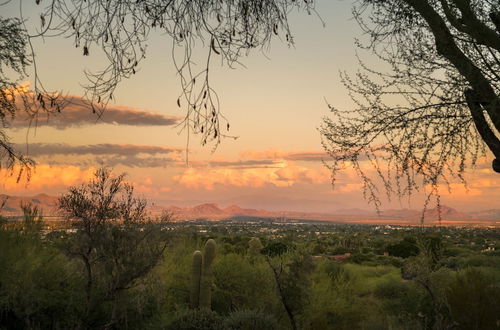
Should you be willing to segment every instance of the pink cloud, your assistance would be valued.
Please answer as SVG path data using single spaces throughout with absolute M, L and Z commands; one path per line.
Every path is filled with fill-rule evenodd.
M 325 168 L 313 169 L 295 165 L 292 163 L 284 162 L 274 167 L 241 168 L 237 169 L 231 168 L 188 168 L 181 174 L 174 176 L 173 180 L 189 188 L 212 190 L 218 185 L 223 185 L 241 187 L 262 187 L 266 185 L 272 185 L 278 187 L 287 187 L 298 184 L 317 184 L 329 182 L 329 173 Z

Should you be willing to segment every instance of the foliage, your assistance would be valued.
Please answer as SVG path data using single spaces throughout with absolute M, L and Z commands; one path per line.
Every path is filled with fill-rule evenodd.
M 409 196 L 421 187 L 427 187 L 428 198 L 439 195 L 440 184 L 446 185 L 453 177 L 463 181 L 466 169 L 475 167 L 478 158 L 485 154 L 485 146 L 493 153 L 493 170 L 500 173 L 500 141 L 496 132 L 500 131 L 499 82 L 498 76 L 500 45 L 498 2 L 486 0 L 391 0 L 383 1 L 363 0 L 357 2 L 353 10 L 354 16 L 367 38 L 366 42 L 357 42 L 358 48 L 372 53 L 381 63 L 376 68 L 360 59 L 360 70 L 354 75 L 340 74 L 356 108 L 350 110 L 342 110 L 330 105 L 332 117 L 325 118 L 321 131 L 324 147 L 332 158 L 330 166 L 334 180 L 344 168 L 352 168 L 362 180 L 366 198 L 378 208 L 380 204 L 381 186 L 389 196 Z
M 500 315 L 500 284 L 498 280 L 499 273 L 489 273 L 477 268 L 467 268 L 458 272 L 446 292 L 447 300 L 450 306 L 451 314 L 453 319 L 456 323 L 458 329 L 493 329 L 498 326 L 498 315 Z
M 18 104 L 28 105 L 29 99 L 22 89 L 17 86 L 17 80 L 11 80 L 6 73 L 15 74 L 20 79 L 25 73 L 26 67 L 31 64 L 30 57 L 26 50 L 27 46 L 27 34 L 23 26 L 22 20 L 17 18 L 6 18 L 0 17 L 0 169 L 4 168 L 13 169 L 16 164 L 21 166 L 21 170 L 18 174 L 18 181 L 25 170 L 28 171 L 28 178 L 30 173 L 30 167 L 34 164 L 33 161 L 14 150 L 13 146 L 9 143 L 9 139 L 5 130 L 10 120 L 13 119 L 18 111 Z
M 179 314 L 171 323 L 166 326 L 165 330 L 218 330 L 222 329 L 222 318 L 216 313 L 207 309 L 199 309 L 197 310 L 189 310 Z
M 278 300 L 275 294 L 275 283 L 268 265 L 262 260 L 258 261 L 249 259 L 237 254 L 227 254 L 219 257 L 214 266 L 215 290 L 214 288 L 212 307 L 222 315 L 227 315 L 236 310 L 260 310 L 268 312 L 274 312 L 281 311 Z
M 348 272 L 342 264 L 335 262 L 328 262 L 324 267 L 324 271 L 332 281 L 334 283 L 342 283 L 349 282 L 350 278 L 349 272 Z
M 261 253 L 261 252 L 264 247 L 258 237 L 254 237 L 252 238 L 251 238 L 248 244 L 249 246 L 248 251 L 251 256 L 256 256 Z
M 385 281 L 378 284 L 374 291 L 374 296 L 378 299 L 382 300 L 382 306 L 389 316 L 395 320 L 398 325 L 403 326 L 411 324 L 419 324 L 420 322 L 418 315 L 424 302 L 422 295 L 418 287 L 414 283 L 390 280 L 392 281 Z
M 245 310 L 243 311 L 237 311 L 230 314 L 224 321 L 224 327 L 228 330 L 278 330 L 278 322 L 272 315 L 266 314 L 262 312 L 249 310 Z
M 16 230 L 0 230 L 0 288 L 0 328 L 13 329 L 22 329 L 76 328 L 81 321 L 82 311 L 82 300 L 84 299 L 83 280 L 76 271 L 76 265 L 68 260 L 61 252 L 43 243 L 38 236 L 25 234 Z
M 76 230 L 75 234 L 64 242 L 64 249 L 68 256 L 79 260 L 82 272 L 86 281 L 85 290 L 86 294 L 85 305 L 88 321 L 95 325 L 103 322 L 112 325 L 118 322 L 120 318 L 118 314 L 120 300 L 123 300 L 127 290 L 137 285 L 139 279 L 146 275 L 160 260 L 166 247 L 166 238 L 158 224 L 147 220 L 147 216 L 145 212 L 146 202 L 133 196 L 133 187 L 123 182 L 124 176 L 112 177 L 109 169 L 101 168 L 94 173 L 94 177 L 90 182 L 77 187 L 71 187 L 68 192 L 59 199 L 60 208 Z M 109 315 L 101 314 L 99 306 L 104 303 L 110 303 Z
M 82 103 L 99 119 L 108 103 L 113 100 L 116 88 L 122 81 L 135 75 L 146 55 L 150 34 L 158 32 L 172 43 L 172 61 L 179 74 L 181 91 L 176 105 L 185 109 L 185 117 L 180 125 L 190 133 L 199 134 L 203 145 L 212 141 L 217 145 L 223 137 L 228 137 L 230 126 L 227 119 L 221 112 L 219 98 L 209 79 L 210 66 L 214 58 L 231 67 L 238 65 L 240 59 L 254 49 L 267 50 L 273 37 L 283 40 L 289 45 L 293 45 L 293 39 L 288 22 L 288 14 L 293 9 L 314 13 L 314 1 L 274 0 L 270 1 L 252 0 L 202 1 L 170 1 L 161 5 L 155 0 L 115 0 L 103 2 L 96 0 L 54 0 L 43 7 L 44 2 L 36 0 L 36 5 L 41 5 L 35 16 L 40 19 L 41 28 L 35 32 L 27 31 L 23 11 L 27 5 L 23 2 L 20 7 L 19 17 L 6 18 L 0 17 L 0 123 L 2 127 L 23 110 L 30 120 L 35 120 L 43 113 L 51 114 L 63 111 L 68 102 L 62 94 L 45 90 L 36 66 L 36 51 L 33 47 L 33 41 L 42 38 L 64 37 L 72 40 L 74 46 L 80 49 L 82 56 L 92 56 L 100 50 L 106 55 L 107 62 L 102 69 L 95 72 L 85 71 L 87 83 L 83 85 L 86 91 L 86 101 Z M 29 170 L 34 164 L 31 160 L 16 152 L 8 142 L 8 137 L 3 128 L 0 132 L 0 165 L 12 168 L 17 162 Z M 4 74 L 4 65 L 19 76 L 24 74 L 26 68 L 33 65 L 33 90 L 21 88 Z M 201 44 L 206 52 L 200 68 L 195 67 L 194 49 Z M 14 93 L 23 102 L 17 103 L 13 98 Z M 0 8 L 10 3 L 0 3 Z M 30 52 L 25 51 L 29 44 Z
M 28 234 L 39 234 L 43 227 L 43 218 L 41 210 L 37 206 L 30 203 L 21 203 L 21 209 L 23 213 L 22 225 L 21 229 L 23 233 Z
M 272 257 L 280 256 L 286 253 L 289 249 L 287 245 L 282 242 L 273 242 L 261 249 L 261 253 L 267 256 Z
M 407 258 L 411 256 L 415 256 L 418 255 L 419 251 L 415 238 L 411 237 L 405 237 L 401 242 L 394 244 L 388 245 L 387 247 L 387 251 L 389 255 L 403 258 Z
M 310 294 L 310 285 L 309 274 L 313 271 L 314 267 L 311 256 L 303 251 L 292 251 L 285 254 L 286 245 L 279 242 L 270 245 L 269 254 L 275 256 L 272 258 L 268 256 L 266 260 L 273 273 L 276 284 L 278 295 L 290 321 L 292 329 L 298 329 L 298 319 L 308 301 Z
M 61 231 L 30 233 L 20 230 L 21 226 L 3 226 L 0 233 L 0 328 L 53 329 L 125 328 L 134 329 L 198 329 L 251 328 L 290 329 L 294 321 L 296 329 L 428 329 L 452 327 L 459 329 L 495 329 L 498 313 L 500 265 L 498 256 L 483 251 L 485 247 L 498 245 L 498 228 L 423 228 L 403 227 L 392 230 L 373 226 L 339 225 L 296 225 L 289 227 L 278 225 L 276 231 L 262 230 L 274 224 L 262 224 L 249 228 L 247 224 L 197 223 L 170 223 L 166 227 L 171 234 L 162 259 L 144 275 L 136 279 L 130 287 L 117 293 L 117 299 L 113 300 L 109 293 L 116 269 L 96 261 L 95 266 L 91 311 L 87 311 L 86 298 L 87 280 L 81 260 L 67 257 L 67 246 L 71 245 L 76 233 Z M 217 257 L 213 263 L 212 309 L 189 309 L 192 251 L 202 249 L 208 238 L 234 246 L 246 245 L 255 234 L 270 245 L 277 242 L 274 237 L 281 236 L 285 246 L 294 247 L 279 255 L 253 257 L 249 254 L 230 252 L 234 249 L 217 249 Z M 367 237 L 364 246 L 356 253 L 370 257 L 369 262 L 355 263 L 348 258 L 340 261 L 323 256 L 310 257 L 308 253 L 319 242 L 330 252 L 341 241 L 346 241 L 354 235 Z M 391 257 L 373 255 L 375 250 L 410 237 L 415 237 L 420 250 L 419 255 L 397 260 L 404 263 L 403 270 L 390 264 Z M 135 273 L 130 263 L 119 272 L 124 278 Z M 453 267 L 448 267 L 448 258 L 454 258 Z M 325 233 L 319 237 L 309 233 L 319 231 Z M 114 311 L 116 319 L 115 324 L 109 324 Z

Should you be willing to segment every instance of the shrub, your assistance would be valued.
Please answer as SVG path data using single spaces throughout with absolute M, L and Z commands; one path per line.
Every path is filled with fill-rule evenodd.
M 223 328 L 222 319 L 218 314 L 210 310 L 206 309 L 199 310 L 189 310 L 179 314 L 171 323 L 167 325 L 166 330 L 219 330 Z
M 453 320 L 457 323 L 457 329 L 493 329 L 498 327 L 498 315 L 500 315 L 500 287 L 498 284 L 498 278 L 495 273 L 491 274 L 478 268 L 468 268 L 459 272 L 454 280 L 449 287 L 446 294 Z
M 381 299 L 392 299 L 392 300 L 401 298 L 407 291 L 407 287 L 406 283 L 401 282 L 389 281 L 385 281 L 376 286 L 374 293 L 375 297 Z
M 258 311 L 246 310 L 248 311 L 236 311 L 231 314 L 225 319 L 224 324 L 225 329 L 230 330 L 274 330 L 278 329 L 278 323 L 274 316 Z
M 343 265 L 337 262 L 336 262 L 330 261 L 332 262 L 328 262 L 325 266 L 325 271 L 329 277 L 333 282 L 342 282 L 349 281 L 350 277 L 349 273 L 348 273 Z
M 394 256 L 403 258 L 407 258 L 409 257 L 418 255 L 419 251 L 419 249 L 414 238 L 409 237 L 405 237 L 401 242 L 387 246 L 387 250 L 391 256 Z

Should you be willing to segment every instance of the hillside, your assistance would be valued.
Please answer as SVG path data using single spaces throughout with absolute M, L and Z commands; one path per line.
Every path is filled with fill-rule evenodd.
M 360 223 L 418 224 L 422 215 L 422 210 L 404 209 L 391 209 L 383 211 L 378 215 L 374 212 L 356 209 L 350 209 L 340 210 L 335 213 L 302 212 L 288 211 L 271 211 L 260 209 L 243 208 L 237 205 L 222 207 L 214 203 L 206 203 L 188 207 L 152 205 L 148 209 L 154 216 L 166 211 L 173 214 L 176 220 L 207 219 L 215 221 L 225 219 L 244 216 L 257 218 L 304 219 L 326 221 L 334 221 Z M 440 211 L 435 207 L 425 211 L 425 221 L 430 224 L 437 223 L 440 218 L 443 224 L 458 224 L 462 223 L 495 224 L 500 223 L 500 209 L 494 209 L 472 212 L 462 212 L 442 204 Z M 21 215 L 20 203 L 30 202 L 40 207 L 45 215 L 51 216 L 56 215 L 57 207 L 57 197 L 44 194 L 40 194 L 30 197 L 0 195 L 0 201 L 7 200 L 0 214 L 7 216 Z

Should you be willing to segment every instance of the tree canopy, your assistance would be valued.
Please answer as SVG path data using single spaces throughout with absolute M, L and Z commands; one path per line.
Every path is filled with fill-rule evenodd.
M 360 58 L 360 69 L 356 75 L 342 74 L 342 79 L 356 105 L 353 110 L 342 110 L 330 105 L 333 116 L 325 119 L 322 127 L 323 145 L 334 161 L 330 166 L 334 176 L 343 168 L 352 166 L 364 182 L 364 188 L 368 199 L 379 206 L 378 182 L 382 182 L 388 194 L 406 195 L 412 193 L 422 185 L 431 187 L 428 196 L 439 195 L 439 183 L 446 183 L 454 176 L 464 181 L 464 170 L 475 166 L 479 157 L 486 154 L 487 148 L 494 155 L 493 170 L 500 173 L 500 142 L 498 133 L 500 129 L 500 80 L 498 73 L 500 66 L 500 9 L 497 1 L 481 0 L 363 0 L 354 5 L 354 16 L 368 37 L 367 42 L 357 41 L 358 48 L 373 54 L 381 61 L 381 68 L 370 67 Z M 362 163 L 366 161 L 369 165 L 369 170 Z
M 100 116 L 113 96 L 115 90 L 121 81 L 134 75 L 145 57 L 150 34 L 156 30 L 166 35 L 167 42 L 172 42 L 172 60 L 179 75 L 182 92 L 177 101 L 178 106 L 185 109 L 185 119 L 180 125 L 190 133 L 199 134 L 203 145 L 211 142 L 217 145 L 223 136 L 229 136 L 229 124 L 220 110 L 218 97 L 209 80 L 210 64 L 214 58 L 231 67 L 251 50 L 267 48 L 273 38 L 278 38 L 289 44 L 294 44 L 287 19 L 291 10 L 314 11 L 314 1 L 276 0 L 197 0 L 193 1 L 123 0 L 100 1 L 90 0 L 35 0 L 36 5 L 40 6 L 40 27 L 36 32 L 28 31 L 23 16 L 24 1 L 19 4 L 19 17 L 0 18 L 0 119 L 3 127 L 0 131 L 1 162 L 3 167 L 12 168 L 16 163 L 28 168 L 32 164 L 15 151 L 8 142 L 8 137 L 4 129 L 19 111 L 26 111 L 34 121 L 41 112 L 64 111 L 65 100 L 61 93 L 46 90 L 43 86 L 43 78 L 38 75 L 36 68 L 36 50 L 31 42 L 37 38 L 60 37 L 72 39 L 74 46 L 81 49 L 83 56 L 92 56 L 96 49 L 103 51 L 108 61 L 100 72 L 85 72 L 88 81 L 85 86 L 87 105 L 92 112 Z M 197 68 L 192 62 L 193 50 L 196 43 L 204 45 L 206 50 L 206 62 Z M 19 83 L 26 75 L 27 67 L 32 69 L 33 90 L 26 90 L 19 87 Z M 0 4 L 0 8 L 12 2 L 8 1 Z

